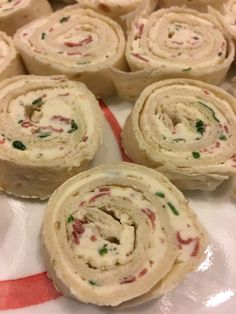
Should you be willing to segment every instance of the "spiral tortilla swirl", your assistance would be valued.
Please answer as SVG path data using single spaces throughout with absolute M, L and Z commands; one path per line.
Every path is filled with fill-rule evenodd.
M 132 72 L 126 73 L 115 69 L 113 73 L 113 78 L 119 95 L 124 98 L 135 99 L 145 87 L 156 81 L 168 78 L 175 78 L 180 77 L 197 79 L 217 85 L 223 80 L 234 58 L 235 50 L 233 42 L 231 38 L 216 18 L 212 15 L 198 12 L 194 10 L 176 7 L 168 9 L 161 9 L 151 14 L 141 13 L 134 20 L 128 38 L 126 50 L 126 59 Z
M 99 13 L 107 15 L 113 17 L 118 17 L 126 14 L 134 10 L 140 4 L 142 0 L 76 0 L 82 7 L 89 8 L 93 10 L 98 11 Z
M 65 76 L 40 77 L 27 75 L 28 76 L 17 76 L 6 80 L 0 83 L 0 189 L 17 196 L 28 197 L 47 198 L 59 185 L 70 177 L 87 168 L 88 164 L 93 158 L 101 139 L 103 120 L 103 115 L 93 94 L 81 83 L 69 81 Z
M 209 12 L 213 14 L 222 21 L 222 22 L 229 33 L 230 33 L 234 40 L 235 43 L 236 39 L 236 1 L 234 0 L 228 0 L 223 2 L 221 6 L 218 10 L 212 9 L 214 8 L 209 8 Z
M 51 197 L 44 218 L 42 233 L 43 251 L 49 275 L 58 289 L 64 294 L 86 303 L 115 306 L 129 300 L 135 304 L 144 302 L 172 289 L 184 276 L 188 272 L 197 266 L 206 246 L 207 240 L 205 232 L 182 195 L 163 175 L 145 167 L 127 163 L 103 165 L 75 176 L 62 185 Z
M 24 73 L 24 69 L 19 55 L 14 46 L 14 43 L 12 39 L 3 32 L 0 31 L 0 80 L 6 79 L 5 78 Z
M 157 169 L 163 173 L 180 188 L 185 189 L 213 190 L 226 179 L 236 174 L 236 160 L 235 156 L 236 150 L 236 103 L 234 98 L 222 89 L 199 81 L 180 79 L 173 79 L 159 82 L 151 85 L 144 90 L 137 101 L 133 110 L 126 122 L 122 137 L 123 145 L 128 155 L 136 162 Z
M 0 0 L 0 29 L 7 33 L 7 34 L 11 36 L 15 34 L 16 30 L 24 25 L 37 18 L 41 16 L 51 14 L 52 10 L 47 0 Z
M 106 96 L 111 95 L 114 91 L 114 87 L 110 75 L 110 67 L 113 66 L 124 69 L 124 57 L 125 39 L 121 27 L 111 19 L 90 10 L 81 9 L 78 5 L 71 5 L 47 17 L 40 18 L 27 25 L 19 30 L 14 37 L 16 45 L 23 58 L 27 68 L 30 73 L 39 75 L 64 74 L 70 79 L 84 82 L 92 92 L 99 96 Z

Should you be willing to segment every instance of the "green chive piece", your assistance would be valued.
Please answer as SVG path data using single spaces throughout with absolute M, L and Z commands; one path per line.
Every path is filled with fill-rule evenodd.
M 179 213 L 172 203 L 171 202 L 167 202 L 167 204 L 173 213 L 174 215 L 178 216 L 179 214 Z
M 88 280 L 89 284 L 93 285 L 94 287 L 96 285 L 96 281 L 92 280 Z
M 212 108 L 211 108 L 203 102 L 201 101 L 197 102 L 204 106 L 209 110 L 210 110 L 214 119 L 218 122 L 221 122 L 216 118 L 215 113 Z
M 42 133 L 39 135 L 38 136 L 39 138 L 43 138 L 47 137 L 51 135 L 52 134 L 48 132 L 46 133 Z
M 78 129 L 78 125 L 76 124 L 74 120 L 72 120 L 71 123 L 71 128 L 68 132 L 67 130 L 67 133 L 71 133 L 77 130 Z
M 18 124 L 20 124 L 24 121 L 22 120 L 20 120 L 19 119 Z
M 181 70 L 185 72 L 187 71 L 190 71 L 192 68 L 190 66 L 189 68 L 185 68 Z
M 107 254 L 108 252 L 108 250 L 106 246 L 104 245 L 103 247 L 98 249 L 98 251 L 99 255 L 103 256 Z
M 46 33 L 44 31 L 41 35 L 41 39 L 44 40 L 46 36 Z
M 192 153 L 193 158 L 196 159 L 200 158 L 200 154 L 201 153 L 194 151 Z
M 219 137 L 220 140 L 225 141 L 227 140 L 227 137 L 223 134 L 222 133 Z
M 197 130 L 197 132 L 201 134 L 201 135 L 205 132 L 205 128 L 204 124 L 202 120 L 197 120 L 197 123 L 196 121 L 195 126 Z
M 165 196 L 166 195 L 162 192 L 156 192 L 155 195 L 161 198 L 164 198 Z
M 67 223 L 70 223 L 74 221 L 74 219 L 73 215 L 69 215 L 67 219 Z
M 36 105 L 41 106 L 43 104 L 42 97 L 40 97 L 38 98 L 33 101 L 32 100 L 32 105 Z
M 63 23 L 69 20 L 70 16 L 65 16 L 67 17 L 63 17 L 60 19 L 60 23 Z
M 26 150 L 26 146 L 20 141 L 17 140 L 12 142 L 12 146 L 15 148 L 23 151 Z

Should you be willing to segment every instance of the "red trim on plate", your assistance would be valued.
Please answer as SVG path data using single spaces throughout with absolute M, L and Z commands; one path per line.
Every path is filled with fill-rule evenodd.
M 26 307 L 31 305 L 35 305 L 56 299 L 62 295 L 58 292 L 57 292 L 53 285 L 51 280 L 47 277 L 47 273 L 43 272 L 35 275 L 17 279 L 13 280 L 0 281 L 0 310 L 4 310 L 21 308 Z M 124 151 L 121 145 L 121 128 L 118 122 L 113 114 L 101 99 L 99 101 L 100 106 L 103 111 L 106 118 L 110 125 L 120 149 L 121 156 L 123 161 L 127 161 L 132 162 L 127 156 Z
M 55 299 L 61 295 L 55 290 L 51 280 L 47 276 L 46 272 L 42 273 L 27 277 L 14 280 L 8 280 L 0 282 L 0 310 L 15 309 L 46 302 Z

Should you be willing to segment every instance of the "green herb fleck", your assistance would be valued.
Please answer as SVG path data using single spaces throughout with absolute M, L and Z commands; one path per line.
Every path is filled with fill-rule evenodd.
M 221 122 L 216 118 L 215 113 L 212 108 L 211 108 L 203 102 L 201 101 L 199 101 L 200 104 L 204 106 L 209 110 L 210 110 L 214 119 L 218 122 Z
M 15 148 L 23 151 L 26 150 L 26 146 L 20 141 L 17 140 L 12 142 L 12 146 Z
M 66 16 L 68 17 L 63 17 L 60 19 L 60 23 L 63 23 L 69 20 L 70 16 Z
M 39 106 L 43 105 L 43 102 L 42 97 L 40 97 L 38 98 L 33 101 L 32 100 L 32 105 L 36 105 Z
M 204 124 L 202 120 L 197 120 L 196 124 L 195 125 L 196 128 L 198 133 L 202 134 L 201 135 L 205 132 L 205 128 Z
M 20 120 L 19 119 L 18 124 L 20 124 L 24 121 L 22 120 Z
M 185 72 L 187 71 L 190 71 L 192 68 L 190 66 L 189 68 L 185 68 L 181 70 Z
M 71 133 L 77 130 L 78 129 L 78 125 L 76 124 L 74 120 L 72 120 L 71 123 L 71 129 L 66 133 Z
M 44 40 L 46 36 L 46 33 L 44 31 L 41 35 L 41 39 Z
M 8 3 L 12 1 L 13 0 L 9 0 L 7 1 Z
M 162 192 L 156 192 L 155 195 L 161 198 L 164 198 L 165 196 L 166 195 Z
M 178 216 L 179 214 L 179 213 L 172 203 L 171 202 L 167 202 L 167 204 L 173 213 L 174 215 Z
M 98 249 L 98 251 L 99 255 L 103 256 L 107 254 L 108 252 L 108 250 L 106 246 L 104 245 L 103 247 Z
M 92 280 L 88 280 L 89 284 L 94 285 L 92 286 L 96 285 L 96 281 Z
M 51 135 L 52 134 L 48 132 L 46 133 L 42 133 L 39 135 L 38 136 L 39 138 L 43 138 L 47 137 Z
M 227 138 L 224 134 L 220 134 L 219 139 L 223 141 L 226 141 L 227 139 Z
M 69 215 L 67 219 L 67 223 L 70 223 L 74 221 L 74 219 L 73 215 Z
M 192 153 L 193 158 L 196 159 L 200 158 L 200 154 L 201 153 L 194 151 Z

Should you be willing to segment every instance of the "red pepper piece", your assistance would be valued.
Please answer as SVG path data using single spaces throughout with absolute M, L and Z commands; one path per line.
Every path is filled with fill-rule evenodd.
M 189 238 L 185 240 L 181 238 L 181 236 L 179 230 L 176 234 L 177 239 L 179 243 L 186 245 L 190 244 L 193 240 L 194 242 L 194 239 L 193 238 Z
M 129 277 L 124 277 L 120 282 L 120 284 L 132 283 L 132 282 L 136 281 L 136 277 L 132 276 L 127 276 Z
M 198 253 L 200 248 L 199 240 L 197 237 L 194 249 L 191 254 L 191 257 L 193 257 L 197 256 Z
M 155 222 L 156 216 L 150 209 L 146 208 L 144 209 L 142 209 L 140 210 L 146 214 L 148 218 L 151 222 L 153 229 L 155 228 Z

